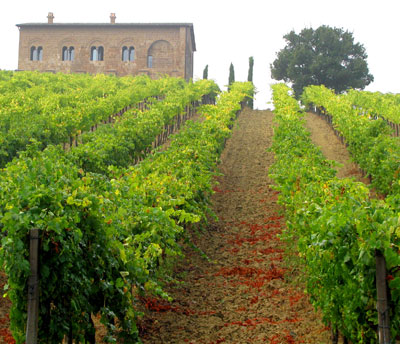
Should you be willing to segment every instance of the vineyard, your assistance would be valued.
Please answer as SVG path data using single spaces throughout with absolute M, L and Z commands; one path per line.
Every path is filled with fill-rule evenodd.
M 3 73 L 1 88 L 6 90 L 1 100 L 2 155 L 3 165 L 0 181 L 0 225 L 3 232 L 1 258 L 8 280 L 5 289 L 12 304 L 10 314 L 10 329 L 17 343 L 25 343 L 25 331 L 29 332 L 31 299 L 40 284 L 40 303 L 38 307 L 38 341 L 60 343 L 66 338 L 68 342 L 94 342 L 95 333 L 92 314 L 101 314 L 101 321 L 108 330 L 107 339 L 113 341 L 117 336 L 131 342 L 138 341 L 137 319 L 140 314 L 135 306 L 141 293 L 165 296 L 161 281 L 171 278 L 168 265 L 181 254 L 180 241 L 185 240 L 185 228 L 207 218 L 209 211 L 208 200 L 211 194 L 215 167 L 232 123 L 244 100 L 252 91 L 252 85 L 244 83 L 235 84 L 230 92 L 219 96 L 217 105 L 199 104 L 215 98 L 217 87 L 212 81 L 200 81 L 193 84 L 170 78 L 153 81 L 145 77 L 125 78 L 50 75 L 31 73 Z M 39 241 L 37 260 L 39 268 L 38 276 L 32 276 L 32 246 Z M 196 111 L 203 114 L 204 120 L 183 122 Z M 168 147 L 157 149 L 172 132 L 177 132 L 170 140 Z M 100 122 L 108 122 L 109 116 L 113 117 L 112 125 Z M 141 111 L 135 104 L 145 103 Z
M 0 76 L 0 226 L 2 233 L 0 259 L 5 277 L 5 299 L 10 300 L 8 319 L 0 319 L 0 331 L 4 343 L 53 343 L 91 343 L 100 342 L 133 343 L 340 343 L 393 343 L 400 338 L 400 244 L 399 218 L 400 170 L 399 114 L 400 100 L 399 95 L 352 91 L 338 95 L 323 86 L 309 86 L 303 91 L 301 107 L 285 84 L 273 85 L 274 116 L 270 111 L 253 111 L 243 106 L 255 90 L 250 82 L 236 82 L 224 93 L 210 79 L 191 82 L 169 77 L 153 80 L 145 76 L 127 77 L 2 72 Z M 306 125 L 304 107 L 315 121 L 326 121 L 354 162 L 365 183 L 337 172 L 340 164 L 325 157 Z
M 328 161 L 313 144 L 302 123 L 302 115 L 298 103 L 290 96 L 288 87 L 281 84 L 273 87 L 278 126 L 275 133 L 273 148 L 277 158 L 271 172 L 280 193 L 280 200 L 286 207 L 287 229 L 283 236 L 289 244 L 294 242 L 307 275 L 307 291 L 313 304 L 322 311 L 324 321 L 330 324 L 334 333 L 340 332 L 353 343 L 390 343 L 389 337 L 398 338 L 400 331 L 398 316 L 399 312 L 400 278 L 398 274 L 400 264 L 398 227 L 399 143 L 384 120 L 377 115 L 378 107 L 365 107 L 360 113 L 360 107 L 354 104 L 355 99 L 374 102 L 371 94 L 360 94 L 355 97 L 353 93 L 339 96 L 322 86 L 311 86 L 305 89 L 302 100 L 328 120 L 347 147 L 352 157 L 370 179 L 374 193 L 364 184 L 351 179 L 337 179 L 332 161 Z M 384 112 L 382 116 L 389 116 Z

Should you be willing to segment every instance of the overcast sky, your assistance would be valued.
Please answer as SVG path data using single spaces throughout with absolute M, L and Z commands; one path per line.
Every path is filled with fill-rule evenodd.
M 85 22 L 108 23 L 110 13 L 115 11 L 118 23 L 177 22 L 193 23 L 197 50 L 194 57 L 194 78 L 201 78 L 205 65 L 209 64 L 209 78 L 214 80 L 223 88 L 228 82 L 230 62 L 234 64 L 236 80 L 243 81 L 247 79 L 249 57 L 254 56 L 254 83 L 259 93 L 256 96 L 255 107 L 262 109 L 269 107 L 271 78 L 270 65 L 274 60 L 277 52 L 285 46 L 284 35 L 294 29 L 298 33 L 305 27 L 316 28 L 322 24 L 345 29 L 353 33 L 356 42 L 363 44 L 367 52 L 369 69 L 376 79 L 366 90 L 400 93 L 400 74 L 399 70 L 400 56 L 400 0 L 329 0 L 247 0 L 243 1 L 231 0 L 159 0 L 137 1 L 115 0 L 111 1 L 99 0 L 70 0 L 66 1 L 48 0 L 22 0 L 16 1 L 2 0 L 0 6 L 0 69 L 17 70 L 19 37 L 17 23 L 46 22 L 48 12 L 54 12 L 54 23 L 71 22 Z

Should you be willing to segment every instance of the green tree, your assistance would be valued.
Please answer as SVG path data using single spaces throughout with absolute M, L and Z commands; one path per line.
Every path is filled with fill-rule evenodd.
M 250 82 L 253 82 L 253 74 L 254 58 L 252 56 L 249 58 L 249 62 L 248 79 L 246 79 Z M 254 98 L 253 100 L 254 95 L 253 93 L 252 97 L 249 97 L 247 103 L 247 104 L 252 110 L 254 107 Z
M 273 79 L 280 80 L 292 83 L 292 87 L 297 97 L 300 96 L 304 87 L 310 85 L 324 85 L 329 88 L 333 89 L 336 93 L 340 93 L 350 88 L 363 89 L 374 80 L 373 76 L 369 72 L 368 66 L 366 61 L 367 57 L 366 51 L 363 45 L 354 42 L 353 34 L 338 28 L 332 28 L 328 26 L 321 26 L 315 30 L 311 28 L 305 28 L 298 34 L 292 31 L 284 36 L 286 43 L 286 47 L 279 51 L 276 59 L 271 66 L 271 74 Z
M 230 85 L 235 82 L 235 75 L 233 63 L 230 64 L 229 73 L 229 77 L 228 90 L 230 89 Z
M 208 79 L 208 64 L 207 64 L 204 69 L 203 72 L 203 79 Z

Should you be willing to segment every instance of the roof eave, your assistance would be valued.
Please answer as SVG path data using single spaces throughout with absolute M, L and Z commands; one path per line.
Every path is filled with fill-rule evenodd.
M 178 27 L 189 27 L 191 32 L 192 46 L 192 50 L 196 52 L 196 47 L 194 31 L 193 24 L 191 23 L 114 23 L 116 24 L 108 23 L 23 23 L 15 25 L 19 28 L 28 27 L 87 27 L 111 27 L 109 28 L 116 27 L 125 27 L 134 26 L 138 27 L 151 26 L 157 26 Z

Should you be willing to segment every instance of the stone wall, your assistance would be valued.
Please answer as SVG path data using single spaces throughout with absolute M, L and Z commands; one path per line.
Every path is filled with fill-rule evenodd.
M 115 74 L 119 76 L 128 75 L 147 74 L 154 78 L 161 74 L 168 74 L 175 77 L 182 77 L 188 80 L 193 77 L 193 53 L 195 49 L 193 29 L 192 24 L 57 24 L 50 23 L 46 24 L 19 24 L 20 34 L 18 70 L 31 70 L 73 73 L 98 73 Z M 104 50 L 104 56 L 103 61 L 91 61 L 91 48 L 101 46 Z M 134 61 L 122 61 L 122 47 L 134 47 Z M 42 47 L 42 61 L 31 61 L 31 47 Z M 74 53 L 73 61 L 63 61 L 63 47 L 73 47 Z M 152 55 L 152 65 L 149 66 L 148 55 Z

